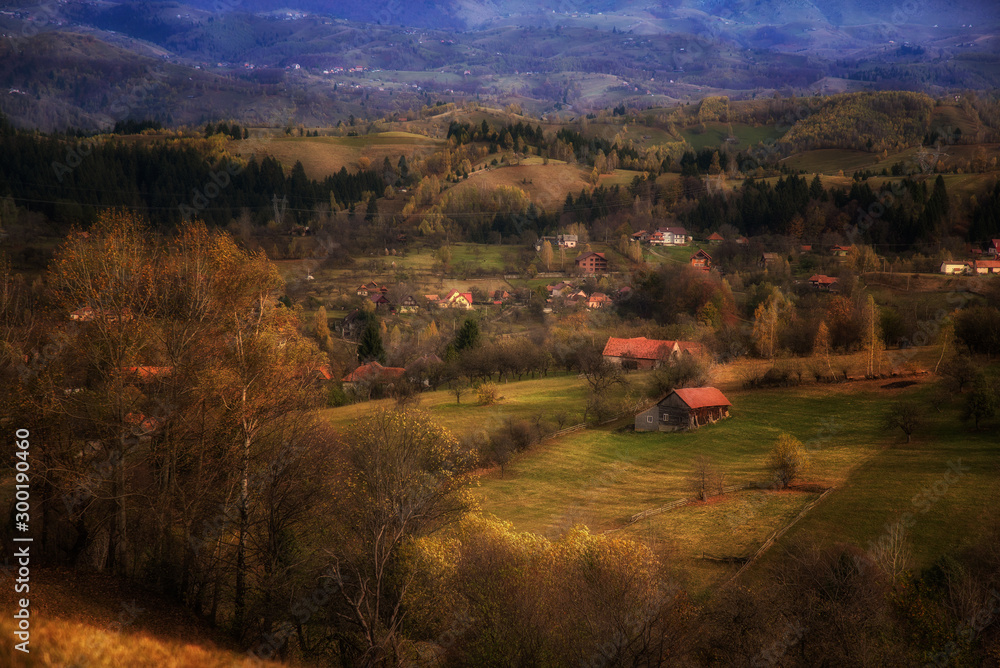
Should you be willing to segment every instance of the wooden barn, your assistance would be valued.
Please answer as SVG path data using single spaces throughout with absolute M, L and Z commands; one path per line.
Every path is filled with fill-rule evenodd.
M 635 416 L 635 431 L 675 431 L 695 428 L 728 417 L 731 404 L 721 391 L 712 387 L 677 389 L 664 396 L 651 408 Z

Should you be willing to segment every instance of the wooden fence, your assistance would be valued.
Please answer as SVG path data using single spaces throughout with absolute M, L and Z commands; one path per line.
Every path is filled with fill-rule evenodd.
M 730 584 L 734 581 L 746 570 L 758 560 L 774 543 L 779 538 L 793 526 L 824 498 L 836 488 L 831 486 L 823 492 L 820 496 L 808 504 L 786 525 L 775 531 L 732 577 L 726 584 Z

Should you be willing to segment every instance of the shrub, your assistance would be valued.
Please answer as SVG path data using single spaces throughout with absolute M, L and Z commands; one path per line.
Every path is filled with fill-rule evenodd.
M 479 403 L 484 406 L 490 406 L 498 403 L 501 399 L 497 385 L 493 383 L 488 382 L 480 384 L 476 390 Z
M 770 455 L 769 466 L 774 482 L 782 488 L 786 488 L 792 482 L 800 476 L 805 466 L 805 452 L 801 442 L 790 434 L 781 434 L 775 446 Z

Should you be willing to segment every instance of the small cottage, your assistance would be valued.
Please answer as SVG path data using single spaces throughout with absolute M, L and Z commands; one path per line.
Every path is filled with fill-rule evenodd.
M 685 388 L 673 390 L 662 398 L 653 406 L 635 416 L 635 431 L 676 431 L 696 428 L 729 417 L 729 408 L 731 404 L 721 391 L 713 387 Z

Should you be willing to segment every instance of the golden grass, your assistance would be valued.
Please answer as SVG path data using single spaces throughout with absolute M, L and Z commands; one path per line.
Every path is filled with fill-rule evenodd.
M 473 187 L 489 190 L 501 185 L 517 187 L 523 190 L 537 206 L 547 210 L 553 210 L 562 206 L 568 193 L 578 194 L 582 190 L 590 190 L 590 185 L 585 179 L 584 171 L 580 166 L 552 161 L 548 165 L 538 164 L 524 164 L 505 167 L 495 167 L 489 170 L 481 170 L 470 174 L 469 178 L 452 187 L 456 190 Z

